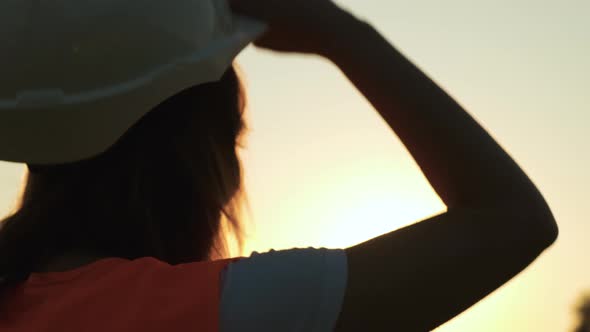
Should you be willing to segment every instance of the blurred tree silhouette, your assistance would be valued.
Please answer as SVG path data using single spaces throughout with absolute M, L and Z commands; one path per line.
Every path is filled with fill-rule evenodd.
M 580 318 L 580 322 L 579 325 L 574 332 L 590 332 L 590 292 L 582 297 L 580 303 L 577 308 L 578 313 Z

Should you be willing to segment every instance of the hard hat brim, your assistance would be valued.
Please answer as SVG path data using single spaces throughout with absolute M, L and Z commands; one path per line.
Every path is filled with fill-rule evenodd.
M 166 64 L 139 78 L 103 89 L 72 95 L 65 95 L 59 90 L 47 90 L 35 91 L 21 95 L 15 100 L 0 100 L 0 160 L 40 165 L 69 163 L 94 157 L 105 151 L 117 141 L 128 129 L 158 104 L 177 93 L 191 86 L 219 80 L 226 70 L 230 67 L 233 60 L 244 48 L 264 32 L 266 28 L 263 23 L 245 17 L 234 15 L 234 33 L 218 40 L 206 49 Z

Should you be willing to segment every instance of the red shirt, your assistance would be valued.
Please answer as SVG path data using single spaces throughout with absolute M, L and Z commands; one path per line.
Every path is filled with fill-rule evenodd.
M 193 331 L 215 332 L 219 331 L 220 273 L 230 263 L 240 258 L 209 262 L 200 262 L 173 266 L 153 258 L 144 258 L 133 260 L 117 258 L 106 258 L 76 269 L 64 272 L 35 273 L 23 284 L 3 292 L 0 302 L 0 332 L 41 332 L 48 331 L 103 332 L 132 331 L 153 332 L 168 331 L 172 332 Z

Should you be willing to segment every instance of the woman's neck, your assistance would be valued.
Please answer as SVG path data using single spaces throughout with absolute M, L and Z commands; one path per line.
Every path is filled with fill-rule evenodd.
M 81 253 L 74 252 L 71 252 L 54 257 L 51 259 L 41 268 L 39 272 L 43 273 L 50 272 L 63 272 L 81 267 L 92 263 L 106 257 L 100 257 L 100 256 Z

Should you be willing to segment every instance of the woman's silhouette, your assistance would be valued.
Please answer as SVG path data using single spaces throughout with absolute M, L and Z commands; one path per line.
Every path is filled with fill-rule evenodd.
M 555 241 L 558 231 L 553 215 L 539 191 L 517 164 L 464 109 L 390 44 L 375 29 L 327 0 L 234 0 L 230 4 L 234 12 L 266 22 L 269 30 L 255 42 L 256 46 L 277 51 L 314 54 L 332 61 L 370 102 L 405 145 L 449 210 L 445 213 L 342 250 L 300 249 L 266 253 L 230 260 L 214 260 L 224 256 L 224 221 L 240 237 L 239 207 L 242 179 L 236 148 L 245 129 L 242 114 L 246 102 L 240 80 L 231 66 L 219 80 L 189 87 L 162 102 L 138 121 L 107 149 L 89 159 L 46 165 L 31 162 L 18 209 L 4 220 L 0 235 L 0 274 L 3 280 L 3 295 L 0 301 L 0 331 L 114 330 L 215 330 L 234 331 L 382 331 L 429 331 L 461 313 L 518 274 Z

